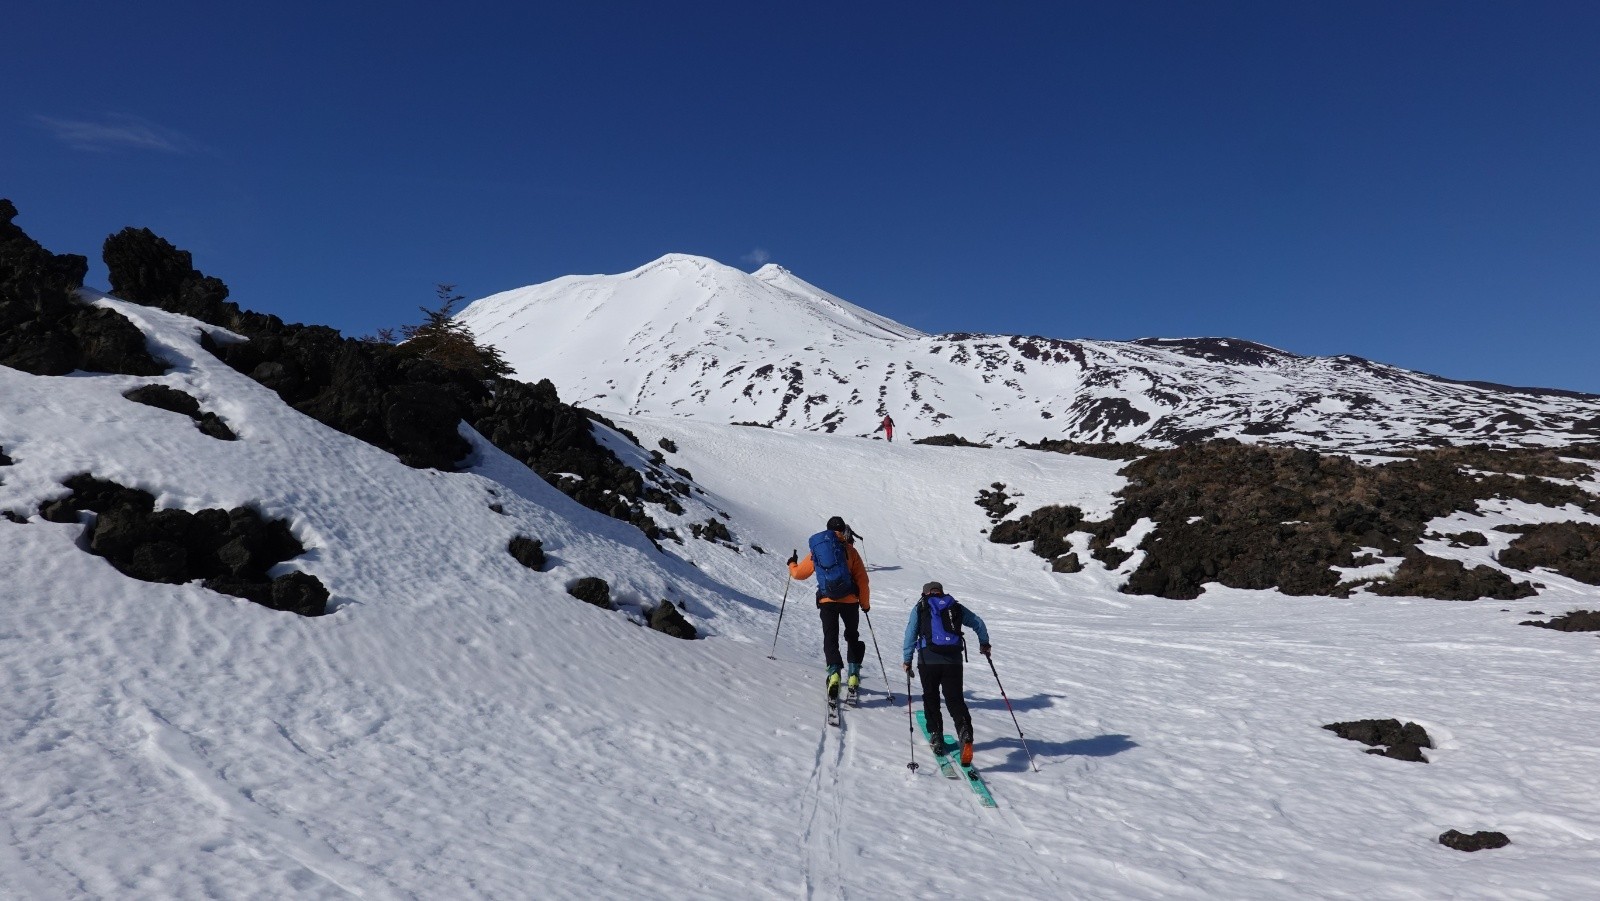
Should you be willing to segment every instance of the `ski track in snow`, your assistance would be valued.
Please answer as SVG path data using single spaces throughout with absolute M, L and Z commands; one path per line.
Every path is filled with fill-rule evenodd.
M 1070 502 L 1095 519 L 1111 512 L 1118 463 L 1026 451 L 931 447 L 683 421 L 617 417 L 649 449 L 664 437 L 741 539 L 745 552 L 692 540 L 659 553 L 635 530 L 580 507 L 477 438 L 470 472 L 421 472 L 302 416 L 198 348 L 191 319 L 109 300 L 180 365 L 157 379 L 84 374 L 43 379 L 0 367 L 0 444 L 16 463 L 0 469 L 0 509 L 29 513 L 80 470 L 154 491 L 162 507 L 252 504 L 289 520 L 310 551 L 290 564 L 325 580 L 337 608 L 310 621 L 188 586 L 137 583 L 77 547 L 81 525 L 0 521 L 0 824 L 0 898 L 1085 898 L 1379 898 L 1570 899 L 1600 897 L 1599 640 L 1515 625 L 1533 608 L 1553 613 L 1600 603 L 1600 589 L 1541 572 L 1546 592 L 1521 602 L 1298 598 L 1212 587 L 1194 602 L 1127 596 L 1098 564 L 1061 576 L 1025 550 L 989 543 L 976 491 L 1003 481 L 1025 511 Z M 910 776 L 899 637 L 920 584 L 936 578 L 988 621 L 998 667 L 1041 771 L 1032 773 L 991 673 L 979 658 L 965 673 L 980 766 L 1000 809 L 981 810 L 967 787 L 927 767 Z M 767 660 L 783 585 L 782 560 L 836 512 L 860 530 L 872 580 L 872 630 L 895 692 L 869 646 L 862 703 L 836 731 L 820 722 L 821 641 L 809 584 L 791 586 L 775 661 Z M 711 638 L 681 643 L 566 596 L 565 585 L 586 574 L 606 577 L 627 610 L 675 596 Z M 1421 723 L 1437 741 L 1426 766 L 1375 757 L 1319 727 L 1337 720 L 1392 716 Z M 174 414 L 122 400 L 120 392 L 148 381 L 184 388 L 225 417 L 242 439 L 217 443 Z M 1445 828 L 1505 830 L 1512 846 L 1467 856 L 1436 844 Z M 554 565 L 534 574 L 504 552 L 514 533 L 542 538 Z M 1506 505 L 1470 522 L 1481 530 L 1554 512 Z M 1490 547 L 1454 551 L 1491 566 Z

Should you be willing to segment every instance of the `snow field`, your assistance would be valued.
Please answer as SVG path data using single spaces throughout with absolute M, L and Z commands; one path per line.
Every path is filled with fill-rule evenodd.
M 161 506 L 259 506 L 289 520 L 310 553 L 294 561 L 333 591 L 335 612 L 310 621 L 188 586 L 137 583 L 74 546 L 80 526 L 0 521 L 0 826 L 0 898 L 620 898 L 973 897 L 994 898 L 1583 898 L 1600 896 L 1600 788 L 1594 783 L 1600 649 L 1594 638 L 1515 626 L 1549 597 L 1515 603 L 1302 598 L 1212 588 L 1194 602 L 1125 596 L 1098 563 L 1067 577 L 1024 550 L 988 543 L 976 490 L 1003 481 L 1025 511 L 1070 502 L 1097 518 L 1112 509 L 1117 463 L 1031 452 L 929 447 L 674 420 L 618 419 L 650 448 L 667 436 L 736 535 L 767 555 L 691 541 L 660 554 L 633 529 L 580 507 L 480 440 L 469 473 L 422 472 L 302 416 L 198 348 L 193 320 L 104 299 L 134 320 L 178 367 L 157 380 L 102 375 L 38 378 L 0 367 L 0 445 L 17 463 L 0 469 L 0 508 L 29 513 L 80 470 L 156 492 Z M 1001 808 L 982 812 L 964 785 L 940 778 L 924 748 L 911 776 L 899 636 L 919 585 L 936 578 L 988 621 L 997 664 L 1042 772 L 1032 774 L 983 660 L 966 670 L 981 766 Z M 835 513 L 860 530 L 873 584 L 872 621 L 897 701 L 890 705 L 869 645 L 863 709 L 846 711 L 842 731 L 823 726 L 820 639 L 809 583 L 790 588 L 775 662 L 768 659 L 788 554 Z M 1427 766 L 1373 757 L 1318 727 L 1336 720 L 1393 716 L 1422 722 L 1439 745 Z M 205 438 L 184 417 L 125 401 L 120 392 L 148 380 L 189 390 L 242 436 L 236 443 Z M 707 640 L 679 642 L 629 621 L 662 596 L 680 600 Z M 1506 830 L 1511 847 L 1464 856 L 1434 842 L 1445 828 Z M 604 612 L 564 595 L 565 585 L 586 574 L 607 578 L 625 611 Z M 518 532 L 544 540 L 550 571 L 529 572 L 504 551 Z M 1560 598 L 1594 606 L 1594 587 L 1565 584 Z

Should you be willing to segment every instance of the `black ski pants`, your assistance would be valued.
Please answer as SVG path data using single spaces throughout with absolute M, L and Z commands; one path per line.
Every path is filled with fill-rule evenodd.
M 940 706 L 941 691 L 955 725 L 958 740 L 970 740 L 972 735 L 972 720 L 963 695 L 963 663 L 919 663 L 918 672 L 923 691 L 923 706 L 930 736 L 943 736 L 943 722 Z
M 850 664 L 861 664 L 864 659 L 865 643 L 859 639 L 859 626 L 860 608 L 858 603 L 826 602 L 818 605 L 822 625 L 825 660 L 828 666 L 842 668 L 843 664 L 839 647 L 839 632 L 842 624 Z

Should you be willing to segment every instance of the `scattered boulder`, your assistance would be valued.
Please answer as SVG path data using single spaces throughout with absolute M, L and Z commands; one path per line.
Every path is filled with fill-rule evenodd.
M 1458 533 L 1451 533 L 1445 536 L 1452 541 L 1452 546 L 1461 547 L 1480 547 L 1487 546 L 1488 540 L 1486 536 L 1479 532 L 1473 531 L 1466 531 Z
M 1509 600 L 1531 596 L 1538 593 L 1528 581 L 1514 582 L 1502 572 L 1489 566 L 1476 566 L 1469 570 L 1460 561 L 1435 558 L 1413 548 L 1407 550 L 1405 557 L 1392 579 L 1373 583 L 1370 590 L 1375 594 L 1386 596 L 1411 596 L 1450 600 L 1474 600 L 1482 598 Z
M 525 567 L 538 571 L 543 571 L 546 562 L 546 558 L 542 546 L 542 541 L 525 536 L 519 535 L 511 539 L 508 546 L 508 551 L 510 555 Z
M 703 523 L 692 523 L 689 528 L 693 537 L 710 541 L 733 544 L 733 535 L 721 521 L 713 517 L 708 519 Z
M 1520 625 L 1533 626 L 1567 632 L 1591 631 L 1600 632 L 1600 611 L 1576 610 L 1561 616 L 1557 616 L 1545 621 L 1522 621 Z M 1538 611 L 1530 611 L 1530 614 L 1538 615 Z
M 14 460 L 4 453 L 3 447 L 0 447 L 0 466 L 9 466 L 14 464 Z
M 659 447 L 669 453 L 674 453 L 678 452 L 678 446 L 669 438 L 663 437 L 658 440 Z
M 156 510 L 152 494 L 81 473 L 64 482 L 73 494 L 41 505 L 41 516 L 52 522 L 78 522 L 81 510 L 97 514 L 84 533 L 88 551 L 106 559 L 122 574 L 145 581 L 176 584 L 200 580 L 207 589 L 247 599 L 271 608 L 313 617 L 325 613 L 329 594 L 318 578 L 298 572 L 271 578 L 267 572 L 276 565 L 305 552 L 284 520 L 267 520 L 251 508 L 184 510 L 172 509 Z
M 198 400 L 185 392 L 164 385 L 150 384 L 131 389 L 122 395 L 135 402 L 182 414 L 194 420 L 201 433 L 220 440 L 236 440 L 236 436 L 216 414 L 201 410 Z
M 1541 523 L 1527 527 L 1496 559 L 1504 566 L 1529 572 L 1536 567 L 1544 567 L 1576 580 L 1600 586 L 1600 525 L 1576 522 Z
M 1051 563 L 1051 570 L 1057 573 L 1076 573 L 1082 571 L 1083 566 L 1076 553 L 1069 553 L 1054 559 Z
M 1427 759 L 1421 754 L 1421 748 L 1433 748 L 1432 743 L 1424 728 L 1412 721 L 1402 725 L 1397 719 L 1365 720 L 1333 723 L 1322 727 L 1344 738 L 1375 746 L 1366 752 L 1405 761 L 1428 763 Z
M 0 364 L 36 375 L 59 376 L 78 370 L 148 376 L 166 373 L 168 366 L 151 355 L 142 332 L 118 312 L 81 303 L 76 294 L 87 271 L 87 260 L 81 255 L 52 255 L 12 222 L 18 213 L 11 201 L 0 199 Z
M 999 522 L 1016 509 L 1017 505 L 1010 502 L 1011 496 L 1007 494 L 1005 483 L 996 482 L 991 484 L 990 489 L 980 489 L 974 503 L 984 509 L 989 519 L 993 522 Z
M 697 631 L 670 600 L 663 599 L 660 604 L 647 614 L 650 628 L 680 639 L 692 640 L 698 637 Z
M 1511 843 L 1509 839 L 1504 833 L 1492 831 L 1479 831 L 1469 835 L 1454 829 L 1451 829 L 1440 835 L 1438 840 L 1440 844 L 1458 851 L 1468 852 L 1505 847 Z
M 577 580 L 567 588 L 569 595 L 606 610 L 613 610 L 616 606 L 611 602 L 609 584 L 601 577 L 585 577 Z

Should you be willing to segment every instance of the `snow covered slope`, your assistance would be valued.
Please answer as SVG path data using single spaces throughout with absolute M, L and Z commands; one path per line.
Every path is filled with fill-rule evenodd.
M 1058 439 L 1168 443 L 1211 436 L 1291 443 L 1316 448 L 1359 450 L 1420 443 L 1480 441 L 1559 444 L 1600 435 L 1600 397 L 1456 382 L 1352 357 L 1302 357 L 1240 339 L 1212 338 L 1099 341 L 963 334 L 929 336 L 847 303 L 770 264 L 751 275 L 708 259 L 674 254 L 623 275 L 572 276 L 479 299 L 459 316 L 481 339 L 498 347 L 525 378 L 550 378 L 569 400 L 601 411 L 763 424 L 857 435 L 872 433 L 886 412 L 910 438 L 950 433 L 981 441 Z
M 1184 602 L 1117 594 L 1118 575 L 1097 566 L 1063 577 L 1026 552 L 986 541 L 976 491 L 1001 480 L 1028 505 L 1070 503 L 1104 516 L 1121 481 L 1113 462 L 1027 451 L 928 447 L 671 419 L 623 418 L 618 422 L 688 471 L 752 549 L 692 541 L 657 552 L 635 529 L 581 507 L 478 438 L 470 472 L 422 471 L 301 415 L 200 348 L 196 320 L 102 298 L 133 321 L 174 368 L 162 377 L 0 374 L 0 524 L 0 898 L 1086 898 L 1583 898 L 1600 896 L 1600 799 L 1592 725 L 1600 716 L 1600 647 L 1593 636 L 1517 627 L 1525 611 L 1490 603 L 1306 599 L 1218 589 Z M 44 522 L 36 509 L 82 471 L 153 491 L 163 507 L 255 506 L 288 522 L 309 551 L 288 564 L 323 579 L 336 605 L 328 616 L 306 619 L 188 586 L 135 582 L 80 547 L 81 524 Z M 979 759 L 1001 807 L 987 812 L 909 743 L 897 646 L 916 586 L 936 577 L 990 622 L 997 664 L 1040 769 L 1031 773 L 993 679 L 979 660 L 967 671 Z M 835 512 L 861 530 L 873 585 L 872 632 L 890 667 L 888 685 L 869 651 L 866 702 L 837 732 L 822 724 L 818 629 L 806 584 L 787 587 L 780 559 Z M 1438 744 L 1427 765 L 1376 757 L 1318 727 L 1334 720 L 1395 716 L 1423 724 Z M 209 439 L 184 417 L 124 400 L 122 391 L 152 381 L 188 391 L 229 422 L 239 441 Z M 682 603 L 706 640 L 681 642 L 636 625 L 640 609 L 666 596 Z M 1467 857 L 1434 841 L 1445 828 L 1504 830 L 1512 846 Z M 1542 573 L 1544 610 L 1600 604 L 1597 589 Z M 564 593 L 579 576 L 606 577 L 624 610 L 602 611 Z M 505 552 L 516 533 L 543 539 L 551 566 L 528 571 Z M 842 307 L 834 328 L 888 329 Z M 766 659 L 783 604 L 776 660 Z

